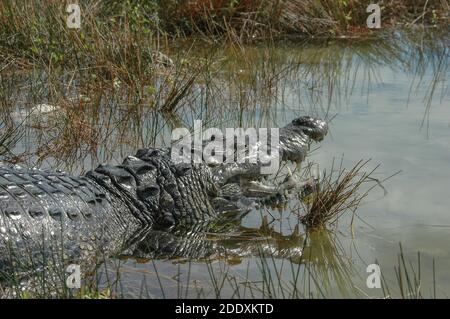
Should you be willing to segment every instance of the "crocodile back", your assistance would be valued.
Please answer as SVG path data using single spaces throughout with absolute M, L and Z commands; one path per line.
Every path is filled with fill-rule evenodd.
M 88 260 L 98 256 L 118 252 L 123 244 L 118 238 L 128 239 L 139 227 L 139 223 L 124 209 L 120 209 L 122 203 L 108 192 L 89 178 L 83 177 L 75 177 L 62 172 L 51 172 L 40 170 L 0 164 L 0 272 L 10 274 L 12 266 L 16 272 L 40 271 L 44 267 L 48 267 L 48 259 L 57 264 L 67 264 L 71 263 L 82 264 Z

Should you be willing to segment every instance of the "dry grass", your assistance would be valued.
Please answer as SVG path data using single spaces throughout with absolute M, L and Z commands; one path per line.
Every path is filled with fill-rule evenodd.
M 86 61 L 102 70 L 104 78 L 119 77 L 128 82 L 145 81 L 147 74 L 155 63 L 155 51 L 166 44 L 169 38 L 183 38 L 187 36 L 198 36 L 208 41 L 230 41 L 234 43 L 284 36 L 320 36 L 329 37 L 362 35 L 374 33 L 366 25 L 367 14 L 365 1 L 345 0 L 330 1 L 302 0 L 275 1 L 263 0 L 180 0 L 158 1 L 131 0 L 112 4 L 108 1 L 88 2 L 81 3 L 82 27 L 79 31 L 68 29 L 65 24 L 66 17 L 65 2 L 54 0 L 45 1 L 29 0 L 22 1 L 12 0 L 0 1 L 0 55 L 5 58 L 12 56 L 16 58 L 15 63 L 25 66 L 31 64 L 57 65 L 61 64 L 78 65 Z M 412 0 L 404 1 L 396 0 L 381 2 L 383 27 L 389 28 L 398 24 L 409 26 L 420 24 L 433 25 L 448 25 L 450 7 L 447 0 Z
M 251 40 L 279 35 L 318 36 L 358 35 L 372 33 L 366 26 L 367 13 L 366 8 L 369 2 L 364 1 L 346 0 L 329 1 L 325 0 L 298 0 L 280 1 L 258 0 L 198 0 L 194 1 L 165 1 L 161 3 L 158 12 L 165 30 L 178 35 L 199 34 L 211 39 L 224 38 L 230 40 Z M 449 6 L 448 2 L 440 0 L 398 0 L 394 1 L 381 1 L 383 24 L 390 26 L 400 23 L 411 25 L 417 23 L 425 23 L 429 24 L 444 23 L 448 21 Z
M 15 162 L 19 161 L 18 157 L 14 154 L 13 150 L 15 146 L 21 139 L 24 133 L 23 127 L 21 125 L 17 126 L 15 125 L 8 119 L 3 118 L 0 122 L 0 159 L 6 159 L 10 162 Z
M 368 194 L 372 190 L 378 186 L 382 187 L 381 183 L 394 175 L 388 177 L 381 181 L 374 178 L 373 176 L 379 165 L 368 172 L 363 171 L 371 160 L 361 160 L 357 163 L 349 170 L 342 167 L 342 159 L 339 166 L 336 170 L 334 161 L 330 173 L 326 173 L 316 191 L 312 194 L 310 199 L 305 205 L 306 214 L 300 218 L 303 224 L 310 228 L 318 228 L 335 224 L 345 212 L 350 211 L 355 214 L 362 201 Z M 368 184 L 365 190 L 362 188 Z

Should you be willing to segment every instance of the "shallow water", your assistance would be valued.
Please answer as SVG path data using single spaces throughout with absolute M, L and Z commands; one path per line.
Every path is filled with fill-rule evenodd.
M 352 55 L 353 63 L 346 71 L 354 77 L 351 81 L 352 91 L 343 97 L 336 93 L 328 100 L 329 90 L 325 92 L 314 110 L 327 109 L 329 114 L 337 114 L 331 124 L 331 133 L 309 159 L 320 164 L 320 168 L 330 168 L 334 159 L 339 160 L 343 157 L 345 167 L 351 168 L 359 159 L 371 159 L 370 166 L 381 164 L 375 176 L 381 180 L 400 170 L 400 173 L 384 183 L 387 193 L 379 189 L 370 193 L 359 210 L 360 220 L 356 220 L 353 232 L 345 216 L 333 234 L 313 236 L 310 245 L 317 250 L 317 259 L 309 258 L 318 268 L 311 270 L 311 276 L 315 278 L 312 284 L 306 279 L 298 281 L 306 296 L 361 297 L 384 295 L 380 289 L 369 289 L 366 284 L 366 266 L 378 261 L 392 294 L 398 296 L 399 285 L 396 279 L 394 267 L 398 266 L 399 242 L 407 259 L 413 263 L 415 271 L 418 272 L 417 251 L 421 253 L 420 269 L 422 278 L 421 291 L 424 296 L 433 296 L 433 285 L 439 295 L 445 297 L 450 288 L 449 268 L 450 258 L 448 243 L 450 236 L 450 222 L 448 192 L 450 185 L 450 97 L 447 85 L 448 69 L 440 70 L 437 87 L 430 100 L 429 89 L 437 75 L 432 66 L 428 65 L 419 82 L 417 73 L 399 68 L 395 62 L 376 66 Z M 283 101 L 273 106 L 280 124 L 285 124 L 291 118 L 306 111 L 299 106 L 298 79 L 294 75 L 284 88 Z M 217 261 L 213 266 L 218 277 L 225 272 L 232 273 L 231 277 L 261 279 L 261 261 L 259 257 L 246 257 L 228 268 Z M 277 271 L 284 282 L 295 281 L 287 260 L 268 258 L 268 268 L 277 282 Z M 283 234 L 290 234 L 297 221 L 287 211 L 279 218 L 280 214 L 276 211 L 271 214 L 279 219 L 271 224 Z M 189 266 L 159 262 L 156 267 L 167 276 L 181 273 L 185 281 Z M 204 264 L 191 264 L 190 277 L 208 283 L 211 279 Z M 261 223 L 261 215 L 253 211 L 241 223 L 249 227 L 258 228 Z M 298 54 L 297 50 L 315 50 L 314 47 L 290 46 L 285 49 L 290 54 Z M 345 46 L 331 45 L 322 50 L 348 50 Z M 129 267 L 149 270 L 146 266 L 129 263 Z M 436 261 L 436 280 L 434 284 L 432 258 Z M 283 296 L 275 283 L 273 295 Z M 177 289 L 187 284 L 182 278 L 181 283 L 173 284 Z M 311 99 L 311 95 L 307 93 L 300 97 L 302 101 Z M 215 296 L 212 288 L 205 296 Z M 448 64 L 448 51 L 443 63 Z M 368 73 L 373 73 L 373 79 L 368 79 Z M 224 287 L 220 294 L 228 295 Z M 229 288 L 229 293 L 236 293 L 234 288 Z M 297 239 L 300 250 L 302 241 Z M 329 105 L 320 105 L 325 100 Z M 342 275 L 342 269 L 348 270 Z
M 203 297 L 228 296 L 249 298 L 253 296 L 286 297 L 290 294 L 309 297 L 379 297 L 385 294 L 380 288 L 368 289 L 366 266 L 377 261 L 393 295 L 400 296 L 394 266 L 398 265 L 399 242 L 406 257 L 417 268 L 417 251 L 421 252 L 421 291 L 424 296 L 433 296 L 433 257 L 435 263 L 437 296 L 446 296 L 450 291 L 450 252 L 448 248 L 450 237 L 449 191 L 450 187 L 450 94 L 448 83 L 448 39 L 445 34 L 443 39 L 428 39 L 421 50 L 419 41 L 396 42 L 386 38 L 385 43 L 337 41 L 318 43 L 286 42 L 273 47 L 263 44 L 249 47 L 246 53 L 255 63 L 240 62 L 239 58 L 228 58 L 221 72 L 212 74 L 214 82 L 223 86 L 215 91 L 201 80 L 194 89 L 188 107 L 179 111 L 180 120 L 187 126 L 196 118 L 204 118 L 208 126 L 233 127 L 259 125 L 284 125 L 294 117 L 306 114 L 332 119 L 329 134 L 316 150 L 312 152 L 308 160 L 319 164 L 320 169 L 330 169 L 334 160 L 338 162 L 342 159 L 344 167 L 350 168 L 361 159 L 371 159 L 366 171 L 380 163 L 375 177 L 382 179 L 401 171 L 383 184 L 386 194 L 380 187 L 371 192 L 360 207 L 352 229 L 350 225 L 351 214 L 346 214 L 332 231 L 310 234 L 306 246 L 304 230 L 300 225 L 300 236 L 290 236 L 298 223 L 296 203 L 291 203 L 284 212 L 254 210 L 241 221 L 242 228 L 234 229 L 233 237 L 211 233 L 208 240 L 217 243 L 221 253 L 200 261 L 183 258 L 126 259 L 114 259 L 107 263 L 111 276 L 119 266 L 120 281 L 116 289 L 128 297 Z M 117 161 L 136 147 L 153 143 L 160 144 L 170 139 L 170 124 L 160 132 L 123 145 L 98 146 L 97 158 L 85 157 L 81 159 L 82 165 L 49 158 L 42 161 L 44 166 L 64 168 L 74 172 L 82 171 L 103 160 Z M 140 120 L 145 132 L 155 125 L 155 119 L 161 123 L 168 119 L 147 112 Z M 293 249 L 305 259 L 285 258 L 276 254 L 272 247 Z M 28 150 L 33 143 L 25 140 L 17 146 L 17 151 Z M 273 252 L 259 257 L 258 247 L 269 242 L 267 250 Z M 267 216 L 273 231 L 262 225 L 263 216 Z M 129 130 L 139 135 L 140 131 L 124 124 Z M 222 96 L 207 97 L 222 91 Z M 292 282 L 298 287 L 293 293 Z

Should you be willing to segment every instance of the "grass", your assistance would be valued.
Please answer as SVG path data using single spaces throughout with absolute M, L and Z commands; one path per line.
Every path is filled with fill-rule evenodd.
M 272 39 L 278 36 L 321 36 L 330 38 L 342 35 L 372 34 L 366 26 L 366 2 L 342 0 L 336 1 L 291 0 L 285 1 L 250 0 L 239 1 L 209 0 L 186 1 L 172 0 L 168 1 L 130 0 L 114 4 L 104 1 L 95 3 L 81 2 L 82 28 L 77 31 L 66 28 L 65 21 L 67 16 L 64 3 L 54 0 L 43 3 L 33 0 L 21 1 L 7 0 L 0 3 L 0 49 L 0 55 L 7 60 L 13 59 L 14 64 L 24 66 L 37 64 L 55 67 L 59 65 L 84 67 L 88 64 L 98 68 L 104 80 L 118 78 L 127 83 L 137 82 L 144 86 L 149 73 L 153 73 L 156 65 L 155 57 L 159 56 L 158 51 L 166 46 L 169 39 L 184 39 L 189 36 L 198 36 L 205 40 L 215 42 L 219 39 L 229 40 L 237 46 L 241 43 L 256 39 Z M 439 0 L 396 0 L 382 4 L 383 22 L 387 29 L 400 23 L 410 27 L 418 23 L 430 25 L 448 24 L 450 8 L 448 2 Z
M 22 125 L 15 125 L 8 119 L 0 122 L 0 158 L 3 158 L 12 163 L 20 161 L 20 158 L 15 155 L 13 150 L 18 142 L 20 141 L 23 136 L 24 132 Z
M 152 260 L 152 265 L 158 284 L 154 289 L 156 293 L 153 297 L 172 298 L 235 298 L 239 299 L 252 298 L 273 298 L 277 299 L 340 298 L 344 297 L 357 298 L 406 299 L 440 298 L 435 261 L 433 257 L 431 267 L 423 265 L 431 262 L 418 251 L 415 258 L 410 258 L 401 245 L 397 256 L 398 264 L 392 265 L 380 264 L 381 274 L 381 289 L 375 290 L 366 289 L 366 274 L 364 268 L 361 275 L 353 262 L 346 254 L 335 233 L 323 229 L 306 232 L 296 244 L 305 251 L 298 259 L 279 260 L 273 255 L 268 255 L 263 251 L 264 242 L 254 244 L 259 253 L 239 269 L 233 268 L 233 263 L 228 263 L 226 259 L 211 259 L 200 262 L 191 259 L 186 263 L 175 263 L 171 272 L 158 270 L 162 265 Z M 200 278 L 194 276 L 194 268 L 206 274 Z M 139 295 L 145 299 L 151 295 Z
M 418 83 L 423 70 L 431 66 L 441 73 L 445 73 L 445 63 L 447 37 L 434 41 L 425 37 L 420 40 L 411 38 L 413 49 L 422 42 L 424 50 L 417 54 L 393 41 L 382 44 L 355 45 L 350 49 L 340 50 L 321 44 L 311 47 L 305 46 L 303 50 L 287 45 L 280 50 L 274 43 L 259 47 L 232 48 L 220 54 L 211 50 L 206 55 L 190 46 L 185 57 L 171 55 L 179 66 L 174 69 L 162 68 L 156 72 L 147 74 L 144 80 L 152 84 L 140 88 L 136 83 L 120 76 L 113 80 L 104 75 L 104 69 L 90 66 L 85 70 L 69 65 L 41 70 L 39 62 L 23 74 L 13 72 L 10 63 L 1 73 L 2 93 L 0 97 L 6 113 L 13 113 L 17 104 L 25 105 L 25 110 L 31 110 L 37 103 L 48 102 L 61 108 L 64 120 L 55 123 L 42 121 L 36 125 L 26 125 L 25 138 L 32 136 L 38 140 L 31 146 L 38 146 L 38 151 L 28 153 L 38 156 L 37 162 L 50 162 L 52 166 L 72 170 L 90 168 L 102 160 L 120 159 L 143 145 L 153 145 L 157 136 L 174 125 L 188 125 L 190 119 L 202 116 L 213 124 L 262 125 L 279 121 L 270 108 L 278 102 L 289 109 L 289 105 L 282 102 L 285 97 L 283 89 L 288 86 L 300 87 L 311 94 L 306 101 L 298 101 L 302 112 L 328 114 L 327 101 L 319 100 L 324 91 L 339 95 L 352 86 L 352 69 L 362 63 L 374 68 L 389 64 L 418 73 Z M 210 271 L 204 270 L 209 276 L 200 283 L 190 271 L 182 268 L 179 272 L 192 274 L 185 284 L 174 281 L 169 282 L 179 288 L 175 294 L 167 286 L 167 281 L 156 263 L 154 272 L 162 279 L 156 290 L 165 289 L 165 297 L 191 296 L 196 297 L 209 297 L 211 292 L 216 296 L 250 297 L 257 296 L 283 298 L 328 297 L 336 280 L 340 280 L 342 286 L 349 282 L 345 257 L 329 254 L 334 244 L 324 241 L 313 249 L 307 249 L 307 254 L 317 261 L 317 265 L 304 259 L 280 261 L 272 257 L 257 258 L 258 268 L 250 267 L 248 275 L 236 274 L 232 266 L 222 263 L 219 269 L 214 259 L 206 264 Z M 319 225 L 335 222 L 344 210 L 357 207 L 359 193 L 350 192 L 353 186 L 363 189 L 370 183 L 378 184 L 359 169 L 344 170 L 341 166 L 326 174 L 311 217 L 311 232 L 307 237 L 314 242 L 316 238 L 324 237 Z M 57 297 L 121 297 L 121 292 L 115 278 L 106 283 L 95 280 L 78 294 L 61 292 Z M 410 294 L 404 270 L 401 271 L 405 297 Z M 142 283 L 144 296 L 160 296 L 155 291 L 145 292 L 147 284 Z M 354 55 L 361 56 L 363 62 L 352 59 Z M 84 162 L 86 153 L 93 157 Z M 187 72 L 190 65 L 194 65 L 194 71 Z M 361 176 L 365 176 L 365 183 L 360 183 Z M 37 297 L 25 293 L 22 297 Z M 304 269 L 298 265 L 308 263 Z
M 437 293 L 438 289 L 438 285 L 436 277 L 436 267 L 435 258 L 432 259 L 431 274 L 427 274 L 427 279 L 423 279 L 423 258 L 421 253 L 417 251 L 417 258 L 415 262 L 407 259 L 402 244 L 399 242 L 399 253 L 397 257 L 398 263 L 394 267 L 395 278 L 394 283 L 388 283 L 384 275 L 382 273 L 382 289 L 385 298 L 418 299 L 428 298 L 433 299 L 439 298 Z M 424 292 L 428 288 L 430 292 Z
M 22 274 L 15 271 L 0 280 L 0 296 L 11 298 L 59 298 L 104 299 L 129 297 L 130 291 L 124 288 L 128 279 L 126 275 L 128 271 L 134 272 L 134 282 L 139 274 L 143 275 L 139 285 L 139 294 L 132 296 L 140 298 L 288 298 L 370 297 L 361 285 L 353 260 L 348 255 L 336 233 L 327 229 L 328 225 L 336 224 L 348 209 L 354 213 L 369 191 L 383 182 L 371 177 L 378 167 L 366 173 L 362 172 L 370 161 L 359 161 L 351 170 L 342 169 L 342 161 L 336 171 L 333 164 L 330 175 L 325 173 L 319 190 L 312 195 L 305 209 L 306 214 L 299 220 L 306 226 L 301 234 L 298 223 L 290 234 L 285 234 L 281 225 L 287 221 L 282 218 L 269 222 L 269 215 L 261 215 L 261 227 L 249 228 L 225 220 L 223 225 L 214 223 L 206 230 L 194 228 L 194 235 L 190 229 L 173 235 L 181 237 L 171 240 L 173 247 L 180 247 L 180 256 L 169 248 L 170 255 L 154 255 L 150 250 L 153 271 L 149 272 L 149 266 L 144 268 L 131 266 L 129 260 L 147 261 L 140 256 L 116 259 L 94 252 L 96 262 L 86 268 L 91 270 L 83 272 L 83 284 L 81 289 L 67 289 L 65 283 L 65 269 L 61 268 L 64 252 L 52 246 L 53 251 L 43 248 L 41 255 L 29 252 L 29 260 L 17 259 L 13 251 L 9 251 L 11 263 L 18 269 L 24 269 L 20 264 L 24 260 L 31 273 L 24 278 Z M 396 281 L 382 273 L 382 290 L 378 291 L 377 297 L 390 298 L 424 298 L 423 288 L 422 257 L 418 252 L 417 266 L 408 261 L 401 245 L 397 264 L 394 268 Z M 214 253 L 197 256 L 197 250 L 202 251 L 201 240 L 205 246 L 215 242 Z M 436 271 L 433 259 L 432 274 L 432 297 L 436 298 Z M 184 256 L 189 244 L 194 244 L 196 257 Z M 375 184 L 364 191 L 360 193 L 363 183 Z M 245 273 L 242 267 L 235 267 L 243 262 L 247 263 Z M 170 269 L 176 269 L 176 274 L 170 274 Z M 168 272 L 167 262 L 173 263 Z M 61 238 L 66 238 L 62 232 Z
M 371 160 L 361 160 L 354 165 L 350 170 L 343 167 L 343 159 L 341 159 L 339 166 L 337 168 L 334 161 L 329 172 L 325 171 L 319 183 L 317 188 L 309 197 L 306 201 L 304 207 L 305 212 L 300 219 L 303 224 L 310 228 L 319 228 L 335 225 L 343 214 L 349 211 L 353 212 L 354 216 L 361 203 L 367 196 L 371 190 L 378 186 L 383 188 L 382 183 L 398 173 L 385 178 L 381 181 L 374 178 L 373 176 L 379 165 L 367 172 L 362 171 Z M 361 189 L 368 184 L 365 191 Z
M 287 35 L 304 36 L 320 36 L 333 37 L 343 35 L 358 35 L 372 33 L 365 27 L 367 17 L 366 8 L 369 2 L 361 1 L 327 1 L 299 0 L 277 1 L 258 0 L 238 1 L 205 0 L 201 1 L 167 1 L 159 8 L 158 13 L 164 30 L 168 30 L 169 34 L 184 35 L 199 34 L 209 39 L 216 39 L 222 36 L 232 41 L 254 40 L 271 36 Z M 449 5 L 444 1 L 389 1 L 381 4 L 383 26 L 391 26 L 401 24 L 413 25 L 417 23 L 437 24 L 441 22 L 445 24 L 448 19 Z

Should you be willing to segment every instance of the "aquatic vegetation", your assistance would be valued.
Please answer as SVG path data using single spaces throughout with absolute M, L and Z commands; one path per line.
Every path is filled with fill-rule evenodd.
M 24 133 L 23 127 L 19 126 L 15 126 L 10 122 L 12 121 L 4 120 L 0 122 L 0 160 L 5 159 L 11 162 L 16 162 L 21 160 L 14 154 L 13 150 L 17 142 L 21 139 Z
M 267 37 L 291 35 L 302 36 L 331 36 L 347 35 L 352 36 L 371 33 L 365 26 L 367 15 L 366 11 L 367 3 L 358 1 L 319 1 L 305 0 L 271 1 L 264 0 L 250 1 L 224 1 L 218 0 L 184 1 L 172 1 L 160 2 L 157 11 L 161 26 L 170 33 L 178 35 L 193 34 L 199 34 L 209 39 L 217 39 L 221 37 L 231 41 L 247 41 Z M 391 26 L 401 23 L 411 25 L 418 23 L 444 24 L 448 22 L 449 5 L 440 1 L 389 1 L 381 4 L 383 16 L 383 25 Z
M 323 1 L 301 0 L 277 1 L 260 0 L 254 1 L 219 1 L 215 0 L 187 1 L 172 0 L 168 1 L 126 1 L 112 4 L 106 1 L 100 1 L 94 4 L 88 2 L 80 4 L 83 15 L 83 26 L 79 31 L 68 29 L 64 23 L 66 19 L 65 4 L 54 0 L 43 3 L 32 0 L 23 1 L 5 0 L 0 5 L 0 54 L 4 60 L 13 59 L 14 64 L 26 67 L 33 65 L 46 65 L 85 68 L 87 63 L 99 73 L 105 81 L 119 77 L 122 82 L 145 84 L 147 76 L 165 64 L 157 61 L 161 56 L 171 57 L 166 48 L 170 38 L 184 38 L 188 36 L 198 36 L 206 41 L 226 40 L 239 47 L 239 43 L 288 35 L 308 37 L 317 36 L 330 38 L 341 36 L 369 35 L 375 33 L 366 27 L 366 3 L 359 1 Z M 401 24 L 407 27 L 413 27 L 418 24 L 425 25 L 448 24 L 450 8 L 446 1 L 390 1 L 382 4 L 383 24 L 388 29 Z
M 324 172 L 324 175 L 317 184 L 317 188 L 312 193 L 304 205 L 305 213 L 299 218 L 307 227 L 312 228 L 331 226 L 335 225 L 343 214 L 350 211 L 355 214 L 361 203 L 367 196 L 372 189 L 376 187 L 383 187 L 382 183 L 395 175 L 395 174 L 380 181 L 372 177 L 379 165 L 367 172 L 362 171 L 371 160 L 361 160 L 350 169 L 343 168 L 341 159 L 339 166 L 335 167 L 334 160 L 330 172 Z M 363 190 L 362 188 L 368 184 L 374 184 Z

